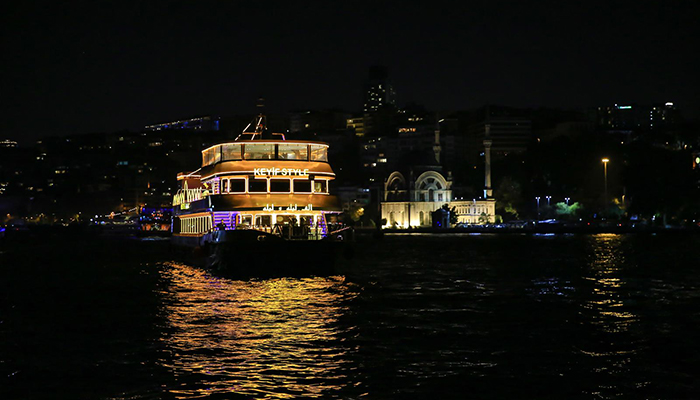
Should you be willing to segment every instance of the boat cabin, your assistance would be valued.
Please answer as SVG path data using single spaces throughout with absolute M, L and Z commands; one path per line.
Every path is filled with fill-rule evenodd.
M 202 167 L 192 173 L 177 175 L 180 188 L 172 204 L 181 211 L 173 231 L 198 234 L 205 230 L 217 229 L 225 230 L 253 229 L 291 238 L 295 234 L 317 240 L 328 233 L 328 224 L 333 223 L 341 210 L 335 197 L 329 194 L 329 183 L 336 177 L 328 162 L 328 145 L 322 142 L 306 141 L 264 140 L 260 139 L 217 144 L 202 151 Z M 207 222 L 207 215 L 211 215 L 211 220 Z

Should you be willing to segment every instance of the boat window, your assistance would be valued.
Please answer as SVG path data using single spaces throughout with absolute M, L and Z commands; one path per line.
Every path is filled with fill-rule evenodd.
M 291 220 L 296 217 L 293 215 L 277 215 L 276 220 L 276 224 L 285 225 L 290 224 L 294 221 Z
M 267 191 L 267 179 L 249 179 L 248 184 L 248 192 L 255 193 L 266 193 Z
M 294 192 L 297 193 L 311 193 L 311 181 L 307 180 L 294 180 Z
M 241 215 L 241 225 L 248 225 L 248 226 L 252 225 L 252 215 Z
M 244 148 L 245 150 L 245 156 L 244 156 L 246 160 L 265 159 L 274 159 L 275 153 L 275 144 L 246 144 Z
M 255 219 L 255 225 L 258 226 L 271 226 L 271 216 L 269 215 L 257 215 Z
M 229 192 L 229 180 L 227 179 L 222 179 L 221 182 L 221 192 L 224 193 L 225 193 Z
M 241 160 L 241 144 L 222 144 L 222 161 L 235 160 Z
M 319 193 L 326 193 L 328 192 L 327 187 L 327 181 L 323 180 L 315 180 L 314 183 L 314 192 Z
M 321 161 L 326 162 L 328 161 L 327 152 L 327 146 L 323 145 L 312 145 L 310 146 L 311 150 L 311 161 Z
M 270 193 L 289 193 L 291 185 L 291 180 L 287 179 L 270 179 Z
M 207 166 L 219 162 L 221 159 L 220 146 L 215 146 L 202 152 L 203 161 L 202 159 L 202 166 Z
M 308 156 L 308 150 L 307 145 L 303 144 L 278 144 L 278 159 L 297 160 L 307 160 Z
M 230 182 L 229 187 L 229 192 L 234 193 L 245 193 L 246 183 L 244 178 L 238 178 L 236 179 L 230 179 L 229 182 Z
M 314 225 L 314 217 L 311 215 L 301 215 L 299 220 L 299 224 L 302 226 L 309 226 L 313 227 Z

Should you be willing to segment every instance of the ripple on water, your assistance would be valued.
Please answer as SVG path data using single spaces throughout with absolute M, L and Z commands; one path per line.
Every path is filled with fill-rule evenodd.
M 340 390 L 347 379 L 343 371 L 349 350 L 338 336 L 344 332 L 337 323 L 344 311 L 343 303 L 357 295 L 343 277 L 332 277 L 297 279 L 277 279 L 261 281 L 232 281 L 211 276 L 203 271 L 181 264 L 169 263 L 162 270 L 164 303 L 161 312 L 165 322 L 163 339 L 171 356 L 166 358 L 162 365 L 172 370 L 186 389 L 172 388 L 173 393 L 183 397 L 194 397 L 216 393 L 235 393 L 243 395 L 284 397 L 285 392 L 290 395 L 320 396 L 324 393 Z

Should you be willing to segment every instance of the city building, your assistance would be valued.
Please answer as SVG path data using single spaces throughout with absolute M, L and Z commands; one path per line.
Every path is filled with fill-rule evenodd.
M 346 120 L 346 128 L 356 136 L 358 137 L 362 137 L 365 135 L 364 122 L 364 117 L 351 117 Z
M 290 113 L 289 120 L 289 132 L 293 134 L 299 134 L 303 133 L 310 134 L 323 134 L 340 132 L 344 132 L 347 128 L 347 121 L 350 116 L 348 113 L 338 110 L 304 110 Z
M 515 116 L 497 115 L 491 115 L 487 113 L 486 118 L 481 122 L 471 125 L 468 129 L 469 145 L 470 153 L 468 158 L 471 164 L 475 165 L 479 162 L 477 156 L 483 156 L 483 145 L 484 140 L 491 140 L 492 145 L 491 151 L 494 156 L 505 156 L 511 153 L 516 153 L 525 151 L 532 137 L 532 125 L 529 119 Z
M 364 113 L 372 113 L 378 111 L 386 106 L 396 106 L 396 96 L 393 88 L 389 80 L 389 75 L 388 68 L 384 66 L 371 66 L 369 71 L 365 94 L 365 99 L 363 109 Z
M 145 126 L 144 130 L 148 132 L 150 131 L 173 130 L 181 130 L 214 131 L 219 131 L 219 118 L 212 119 L 209 115 L 204 117 L 200 117 L 157 124 Z
M 18 142 L 11 140 L 7 139 L 5 140 L 1 140 L 0 143 L 0 147 L 5 148 L 16 148 L 18 144 L 16 143 Z
M 388 69 L 383 66 L 372 66 L 369 70 L 368 78 L 365 89 L 365 96 L 363 104 L 363 117 L 364 133 L 368 135 L 377 136 L 389 134 L 392 128 L 396 111 L 396 95 L 389 79 Z
M 602 106 L 597 108 L 596 113 L 596 124 L 598 128 L 606 131 L 629 132 L 641 130 L 657 131 L 668 128 L 679 122 L 680 113 L 673 102 L 667 102 L 662 104 L 640 105 L 634 103 L 630 104 L 617 104 L 610 106 Z

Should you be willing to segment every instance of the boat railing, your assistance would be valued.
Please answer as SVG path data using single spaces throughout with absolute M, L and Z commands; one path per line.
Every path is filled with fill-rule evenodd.
M 345 228 L 330 232 L 324 234 L 322 227 L 318 225 L 302 225 L 276 224 L 272 226 L 264 225 L 255 225 L 239 224 L 233 229 L 240 230 L 254 230 L 269 233 L 282 238 L 290 240 L 320 240 L 326 237 L 336 235 L 347 230 L 349 228 Z
M 354 228 L 350 226 L 346 226 L 342 227 L 338 226 L 335 230 L 329 230 L 328 237 L 334 240 L 344 240 L 348 239 L 354 242 Z
M 323 233 L 319 226 L 301 225 L 294 225 L 276 224 L 272 229 L 272 234 L 290 240 L 319 240 L 324 237 Z

